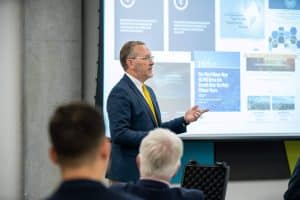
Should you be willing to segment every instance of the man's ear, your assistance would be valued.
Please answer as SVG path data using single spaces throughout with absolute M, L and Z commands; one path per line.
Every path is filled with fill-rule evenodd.
M 134 59 L 127 59 L 126 61 L 127 69 L 131 66 L 132 66 L 134 61 L 132 60 Z
M 55 150 L 53 146 L 51 146 L 48 151 L 49 156 L 50 160 L 55 164 L 58 164 L 57 152 Z
M 100 149 L 99 151 L 101 159 L 106 160 L 108 160 L 110 156 L 111 146 L 110 142 L 109 140 L 105 138 L 101 143 L 99 149 Z
M 139 153 L 136 157 L 136 160 L 137 168 L 140 169 L 140 158 L 141 160 L 140 155 Z

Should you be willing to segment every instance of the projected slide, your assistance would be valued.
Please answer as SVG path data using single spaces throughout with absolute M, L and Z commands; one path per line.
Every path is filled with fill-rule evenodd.
M 145 42 L 152 52 L 154 58 L 153 77 L 146 82 L 155 91 L 160 108 L 163 122 L 183 115 L 187 109 L 194 105 L 211 110 L 201 118 L 188 126 L 187 133 L 181 134 L 183 138 L 195 139 L 200 138 L 212 138 L 285 137 L 300 137 L 300 86 L 298 82 L 300 75 L 300 0 L 294 0 L 126 0 L 104 0 L 103 5 L 104 11 L 100 29 L 104 31 L 104 46 L 99 56 L 105 61 L 99 65 L 103 70 L 103 108 L 105 108 L 107 97 L 111 89 L 124 74 L 119 62 L 119 50 L 124 43 L 129 40 L 140 40 Z
M 155 76 L 146 83 L 151 85 L 153 90 L 154 90 L 158 100 L 160 107 L 165 108 L 161 112 L 163 119 L 171 119 L 182 116 L 186 110 L 186 108 L 190 107 L 191 96 L 190 85 L 190 63 L 177 63 L 172 62 L 168 63 L 156 63 L 154 69 L 153 69 Z M 174 109 L 174 102 L 176 102 L 176 109 Z
M 233 0 L 221 0 L 220 11 L 221 31 L 221 37 L 228 38 L 264 38 L 264 1 L 262 0 L 241 1 Z
M 194 104 L 198 105 L 202 108 L 209 108 L 216 112 L 229 112 L 240 111 L 240 57 L 239 53 L 221 52 L 195 52 L 193 57 L 195 64 L 195 100 Z
M 169 49 L 172 51 L 180 51 L 209 50 L 214 50 L 215 44 L 215 39 L 214 35 L 215 31 L 215 26 L 214 1 L 208 0 L 203 0 L 199 1 L 169 1 L 169 23 Z

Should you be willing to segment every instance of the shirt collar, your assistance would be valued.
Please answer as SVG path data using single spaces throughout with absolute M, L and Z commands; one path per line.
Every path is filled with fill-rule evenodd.
M 140 91 L 142 91 L 142 87 L 143 83 L 133 76 L 126 72 L 125 73 L 136 86 Z
M 142 177 L 141 176 L 140 181 L 144 182 L 142 181 L 153 181 L 162 183 L 168 186 L 169 187 L 170 187 L 170 183 L 168 181 L 156 178 L 150 177 L 152 178 L 148 177 Z

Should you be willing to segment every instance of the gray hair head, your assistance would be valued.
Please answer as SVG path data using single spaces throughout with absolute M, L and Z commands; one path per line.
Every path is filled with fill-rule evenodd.
M 175 174 L 177 170 L 180 165 L 180 161 L 183 151 L 183 144 L 181 139 L 174 133 L 167 129 L 158 128 L 150 131 L 148 135 L 144 138 L 140 146 L 139 152 L 140 162 L 140 172 L 142 177 L 148 177 L 165 178 L 169 179 Z

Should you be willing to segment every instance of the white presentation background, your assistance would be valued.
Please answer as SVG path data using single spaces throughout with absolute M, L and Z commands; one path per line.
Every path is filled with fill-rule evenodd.
M 213 139 L 267 137 L 300 137 L 300 83 L 299 61 L 300 43 L 300 1 L 254 0 L 150 0 L 105 0 L 104 5 L 104 46 L 103 53 L 104 65 L 103 105 L 107 126 L 106 102 L 109 92 L 124 74 L 118 56 L 122 44 L 129 40 L 142 40 L 152 50 L 152 54 L 155 58 L 154 77 L 146 82 L 154 89 L 160 106 L 163 122 L 183 115 L 185 111 L 193 105 L 197 105 L 201 108 L 209 108 L 209 112 L 204 114 L 198 121 L 189 125 L 186 133 L 180 137 L 191 139 Z

